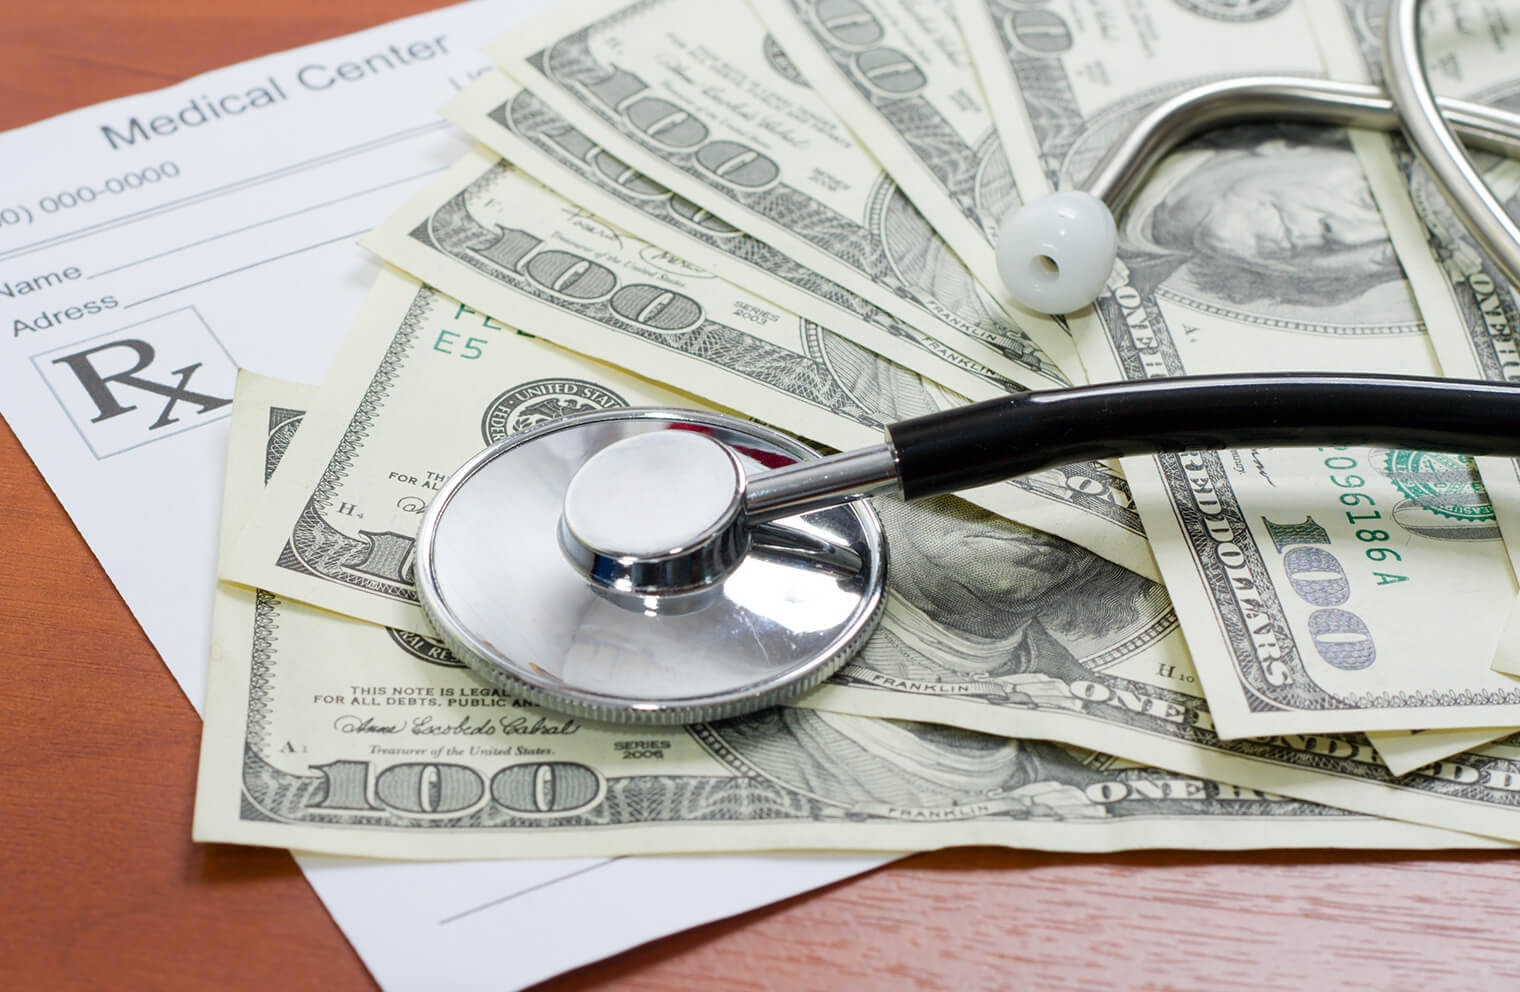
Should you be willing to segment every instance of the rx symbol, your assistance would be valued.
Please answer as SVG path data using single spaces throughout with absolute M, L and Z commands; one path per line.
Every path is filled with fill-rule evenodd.
M 172 384 L 157 381 L 137 375 L 153 363 L 156 353 L 148 342 L 137 339 L 122 339 L 52 360 L 52 364 L 64 364 L 71 370 L 97 408 L 97 414 L 90 423 L 98 423 L 138 409 L 135 404 L 122 402 L 112 387 L 124 387 L 164 397 L 166 401 L 157 418 L 147 429 L 153 430 L 179 421 L 173 414 L 176 404 L 186 402 L 195 405 L 202 414 L 229 404 L 232 400 L 190 390 L 187 385 L 202 363 L 196 362 L 171 372 L 179 380 Z M 136 363 L 123 371 L 104 373 L 96 364 L 93 356 L 125 348 L 134 354 Z

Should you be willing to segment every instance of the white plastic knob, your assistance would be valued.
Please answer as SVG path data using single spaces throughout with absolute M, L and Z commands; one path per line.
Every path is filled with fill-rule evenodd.
M 1102 291 L 1112 271 L 1117 253 L 1117 229 L 1112 214 L 1104 202 L 1084 190 L 1051 193 L 1010 211 L 1003 219 L 996 251 L 999 273 L 1017 301 L 1033 309 L 1054 315 L 1077 311 L 1091 304 Z

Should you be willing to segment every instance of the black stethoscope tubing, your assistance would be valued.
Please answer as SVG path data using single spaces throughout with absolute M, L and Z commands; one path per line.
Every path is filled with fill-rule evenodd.
M 915 499 L 971 488 L 1073 462 L 1133 455 L 1232 448 L 1331 445 L 1375 445 L 1476 455 L 1520 456 L 1520 388 L 1505 384 L 1431 377 L 1295 372 L 1177 377 L 1016 394 L 899 422 L 886 428 L 904 498 Z

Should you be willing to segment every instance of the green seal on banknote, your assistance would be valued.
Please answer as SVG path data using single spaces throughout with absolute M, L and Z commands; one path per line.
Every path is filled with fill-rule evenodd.
M 503 393 L 489 404 L 482 417 L 481 428 L 487 443 L 494 443 L 510 435 L 565 416 L 591 411 L 626 406 L 626 402 L 614 392 L 597 384 L 577 379 L 552 378 L 529 382 Z
M 1447 453 L 1403 450 L 1390 450 L 1383 453 L 1383 472 L 1400 492 L 1422 508 L 1440 516 L 1463 522 L 1491 522 L 1496 520 L 1492 504 L 1470 458 Z
M 398 628 L 387 626 L 386 630 L 394 644 L 413 657 L 428 663 L 450 668 L 465 668 L 464 664 L 452 655 L 444 644 L 438 639 Z

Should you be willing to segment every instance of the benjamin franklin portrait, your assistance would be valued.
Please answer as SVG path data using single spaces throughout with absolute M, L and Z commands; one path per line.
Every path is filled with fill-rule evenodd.
M 1065 691 L 1065 685 L 1093 674 L 1083 659 L 1103 656 L 1104 649 L 1132 637 L 1170 609 L 1163 587 L 1061 539 L 1012 522 L 953 497 L 915 503 L 877 499 L 892 553 L 886 617 L 876 636 L 864 647 L 860 662 L 885 674 L 916 681 L 1006 680 L 1009 692 Z
M 928 724 L 867 718 L 803 709 L 780 707 L 710 726 L 708 731 L 726 743 L 721 761 L 831 807 L 890 816 L 896 812 L 939 809 L 995 801 L 997 814 L 1021 819 L 1030 817 L 1089 818 L 1106 816 L 1105 808 L 1087 798 L 1082 787 L 1094 779 L 1079 759 L 1058 745 L 1006 738 Z
M 876 499 L 891 550 L 887 622 L 864 650 L 863 659 L 873 668 L 908 679 L 961 678 L 972 671 L 989 677 L 1040 674 L 1066 682 L 1089 674 L 1078 658 L 1090 656 L 1146 627 L 1171 608 L 1163 588 L 1074 544 L 1015 523 L 952 496 L 909 504 L 889 499 Z M 882 424 L 943 409 L 958 401 L 916 375 L 842 339 L 828 339 L 818 351 L 840 390 Z M 953 671 L 945 667 L 945 658 L 956 658 Z
M 1251 125 L 1214 132 L 1174 153 L 1137 195 L 1120 219 L 1120 256 L 1136 289 L 1149 293 L 1164 284 L 1181 295 L 1240 306 L 1299 307 L 1332 310 L 1377 299 L 1380 287 L 1399 288 L 1403 273 L 1359 161 L 1341 131 Z

